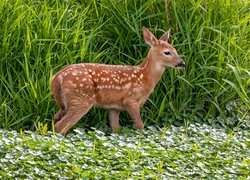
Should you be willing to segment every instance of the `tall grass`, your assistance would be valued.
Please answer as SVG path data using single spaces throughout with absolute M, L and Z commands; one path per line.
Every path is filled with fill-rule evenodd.
M 126 0 L 80 1 L 60 1 L 56 0 L 44 1 L 20 0 L 3 0 L 0 4 L 0 115 L 0 128 L 34 128 L 38 122 L 50 123 L 57 109 L 52 98 L 49 85 L 53 74 L 65 66 L 73 63 L 86 62 L 92 62 L 114 64 L 139 64 L 146 55 L 148 47 L 142 38 L 141 31 L 142 26 L 149 27 L 158 37 L 167 29 L 172 28 L 171 42 L 186 61 L 187 65 L 186 70 L 182 71 L 167 69 L 161 81 L 142 110 L 143 119 L 149 124 L 161 125 L 168 123 L 182 124 L 192 122 L 206 122 L 234 126 L 238 121 L 232 123 L 229 119 L 230 113 L 226 112 L 226 105 L 236 100 L 240 102 L 236 110 L 244 117 L 249 114 L 250 104 L 249 91 L 250 77 L 250 43 L 249 12 L 250 2 L 239 0 L 231 1 L 225 0 L 195 1 L 191 0 L 183 1 Z M 103 126 L 107 119 L 107 112 L 99 109 L 94 109 L 83 118 L 81 122 L 94 126 Z M 123 114 L 121 118 L 124 124 L 129 124 L 127 115 Z

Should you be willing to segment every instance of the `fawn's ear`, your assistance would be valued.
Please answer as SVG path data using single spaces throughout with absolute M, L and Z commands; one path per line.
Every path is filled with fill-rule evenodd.
M 147 28 L 143 27 L 143 36 L 145 41 L 152 47 L 154 47 L 158 42 L 158 40 L 156 38 Z
M 168 42 L 169 36 L 170 38 L 170 33 L 171 29 L 168 30 L 168 31 L 161 36 L 160 40 L 167 42 Z

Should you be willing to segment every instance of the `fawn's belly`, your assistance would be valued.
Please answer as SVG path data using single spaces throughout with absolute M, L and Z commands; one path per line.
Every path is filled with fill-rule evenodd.
M 114 109 L 121 110 L 125 110 L 125 107 L 122 105 L 117 103 L 111 104 L 101 104 L 97 102 L 93 105 L 96 107 L 99 107 L 107 109 Z
M 101 107 L 107 109 L 112 109 L 125 110 L 124 100 L 126 95 L 126 93 L 122 93 L 116 90 L 109 89 L 106 89 L 102 90 L 96 90 L 95 93 L 95 101 L 94 106 L 99 107 Z
M 138 103 L 140 106 L 144 104 L 147 99 L 148 96 L 143 95 L 141 94 L 142 92 L 133 93 L 129 93 L 132 91 L 124 91 L 122 92 L 109 90 L 105 90 L 105 91 L 98 92 L 96 95 L 94 106 L 99 107 L 106 108 L 104 109 L 109 109 L 126 110 L 128 106 L 132 103 Z

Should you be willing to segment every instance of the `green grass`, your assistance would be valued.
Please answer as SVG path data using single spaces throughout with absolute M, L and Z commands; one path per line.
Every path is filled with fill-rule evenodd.
M 198 124 L 191 124 L 188 128 L 171 126 L 163 129 L 150 126 L 144 131 L 126 130 L 122 131 L 120 135 L 107 135 L 103 132 L 98 130 L 86 132 L 82 129 L 75 129 L 74 132 L 65 137 L 48 132 L 44 135 L 40 135 L 30 131 L 21 132 L 0 130 L 0 179 L 59 179 L 96 179 L 184 179 L 249 179 L 250 175 L 250 130 L 243 130 L 227 132 L 221 128 L 212 128 L 211 126 Z
M 138 0 L 68 1 L 61 1 L 3 0 L 0 4 L 0 116 L 0 127 L 10 129 L 35 129 L 39 122 L 51 124 L 54 114 L 57 110 L 51 95 L 49 86 L 52 75 L 65 66 L 73 63 L 86 62 L 94 62 L 112 64 L 139 64 L 145 56 L 149 48 L 143 40 L 141 30 L 143 26 L 150 28 L 158 37 L 165 31 L 170 28 L 172 29 L 171 42 L 186 61 L 187 67 L 185 71 L 167 69 L 161 81 L 142 110 L 143 119 L 146 121 L 146 125 L 160 125 L 169 124 L 181 125 L 195 122 L 217 124 L 227 127 L 237 127 L 249 122 L 250 97 L 249 99 L 250 54 L 249 1 L 236 0 L 232 1 L 225 0 L 195 1 L 191 0 L 183 1 L 160 1 L 148 0 L 144 1 Z M 106 125 L 107 114 L 104 110 L 94 109 L 83 118 L 82 122 L 98 128 Z M 124 113 L 122 117 L 122 124 L 126 125 L 131 123 L 128 116 Z M 233 108 L 233 114 L 225 108 L 236 101 L 238 105 Z

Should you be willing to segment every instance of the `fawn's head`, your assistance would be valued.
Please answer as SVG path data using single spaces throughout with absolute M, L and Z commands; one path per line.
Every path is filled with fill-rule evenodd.
M 155 62 L 156 63 L 162 66 L 166 66 L 180 68 L 185 68 L 185 63 L 180 57 L 174 47 L 169 44 L 168 41 L 170 34 L 170 30 L 163 34 L 159 40 L 146 28 L 143 27 L 143 35 L 144 39 L 151 47 L 150 52 L 151 56 Z

